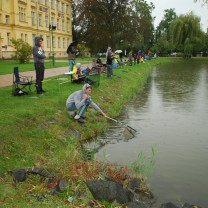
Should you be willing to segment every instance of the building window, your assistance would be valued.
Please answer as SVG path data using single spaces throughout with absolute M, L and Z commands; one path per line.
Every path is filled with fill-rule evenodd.
M 67 21 L 66 24 L 66 29 L 68 33 L 69 31 L 69 21 Z
M 59 36 L 58 38 L 58 48 L 60 48 L 61 47 L 60 38 Z
M 49 5 L 48 4 L 48 0 L 45 0 L 45 6 Z
M 38 0 L 38 3 L 41 4 L 42 4 L 42 0 Z
M 54 17 L 52 17 L 51 20 L 51 24 L 54 25 Z
M 49 19 L 47 15 L 45 17 L 45 27 L 48 28 L 49 26 L 49 24 L 48 19 Z
M 25 21 L 25 16 L 26 16 L 25 12 L 25 8 L 19 7 L 19 21 L 21 22 Z
M 7 33 L 7 45 L 10 45 L 10 33 Z
M 57 12 L 59 8 L 59 2 L 60 1 L 56 0 L 56 8 Z
M 25 42 L 28 42 L 27 34 L 25 34 Z
M 50 40 L 49 36 L 46 36 L 46 47 L 49 48 L 50 46 Z
M 22 32 L 21 34 L 21 38 L 24 42 L 24 36 Z
M 56 23 L 57 30 L 59 30 L 59 18 L 58 20 L 57 18 Z
M 65 38 L 63 38 L 63 48 L 65 48 Z
M 54 0 L 51 0 L 51 8 L 54 9 Z
M 53 35 L 52 39 L 52 43 L 54 48 L 56 47 L 55 37 Z
M 35 25 L 35 12 L 32 11 L 31 14 L 31 21 L 32 25 Z
M 9 24 L 9 15 L 6 15 L 5 18 L 5 23 L 8 24 Z
M 62 31 L 66 30 L 65 29 L 65 23 L 63 19 L 62 21 Z
M 37 35 L 33 34 L 32 35 L 33 47 L 35 44 L 35 36 Z
M 38 14 L 38 18 L 39 26 L 42 26 L 42 14 Z
M 64 3 L 61 3 L 61 11 L 64 12 Z
M 66 14 L 69 14 L 69 5 L 66 5 Z

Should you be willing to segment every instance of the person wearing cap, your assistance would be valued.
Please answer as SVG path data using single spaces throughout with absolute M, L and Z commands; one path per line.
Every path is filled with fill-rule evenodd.
M 97 104 L 93 102 L 90 96 L 90 95 L 92 91 L 92 86 L 88 84 L 84 84 L 82 90 L 80 90 L 76 91 L 69 96 L 66 101 L 66 107 L 70 116 L 72 117 L 80 123 L 84 123 L 85 115 L 86 112 L 88 107 L 91 106 L 101 114 L 101 115 L 106 116 L 106 115 L 100 108 Z
M 33 53 L 34 63 L 36 74 L 36 88 L 37 94 L 40 94 L 45 93 L 45 92 L 42 87 L 42 82 L 44 78 L 44 73 L 45 69 L 44 64 L 44 59 L 46 58 L 45 53 L 42 47 L 43 38 L 38 36 L 36 37 L 35 38 L 35 44 L 33 48 Z

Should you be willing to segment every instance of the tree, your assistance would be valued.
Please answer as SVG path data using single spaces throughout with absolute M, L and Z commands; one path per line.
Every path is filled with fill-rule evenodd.
M 12 39 L 11 40 L 12 44 L 13 44 L 15 49 L 16 49 L 15 55 L 12 56 L 13 59 L 17 60 L 21 63 L 29 62 L 30 58 L 32 54 L 32 46 L 29 45 L 29 43 L 25 42 L 21 39 L 16 39 L 18 40 Z
M 162 36 L 164 37 L 164 34 L 169 42 L 170 39 L 170 25 L 173 20 L 176 19 L 177 15 L 176 14 L 175 9 L 171 9 L 173 8 L 164 10 L 165 13 L 163 19 L 159 24 L 156 30 L 156 40 Z
M 80 42 L 85 41 L 88 48 L 90 48 L 92 53 L 102 52 L 106 51 L 107 46 L 111 46 L 114 50 L 125 46 L 131 48 L 137 45 L 147 45 L 152 42 L 153 20 L 151 13 L 153 8 L 153 4 L 148 5 L 145 0 L 82 0 L 78 1 L 73 1 L 73 34 Z
M 166 55 L 170 52 L 171 48 L 170 42 L 168 41 L 165 35 L 163 35 L 159 38 L 158 39 L 156 45 L 155 43 L 155 48 L 158 49 L 154 52 L 159 51 L 161 56 L 165 54 Z
M 146 50 L 147 48 L 148 50 L 153 42 L 153 29 L 154 31 L 153 21 L 154 19 L 151 14 L 153 10 L 155 7 L 153 3 L 151 2 L 149 6 L 145 0 L 132 0 L 130 7 L 129 13 L 131 18 L 132 26 L 133 27 L 129 27 L 131 31 L 129 31 L 129 33 L 134 35 L 137 38 L 132 38 L 134 44 L 138 44 L 142 42 L 140 41 L 143 40 L 143 45 L 146 46 Z
M 182 45 L 185 56 L 186 57 L 190 57 L 195 48 L 198 48 L 202 45 L 203 33 L 200 27 L 200 19 L 197 15 L 196 17 L 192 12 L 186 15 L 182 15 L 175 19 L 171 24 L 171 31 L 172 41 L 173 45 L 177 48 L 177 47 Z
M 203 2 L 203 4 L 208 4 L 208 0 L 202 0 Z M 194 2 L 200 1 L 198 0 L 194 0 Z
M 122 40 L 122 35 L 128 25 L 128 19 L 126 18 L 127 10 L 128 0 L 82 0 L 74 2 L 74 9 L 76 13 L 73 17 L 74 30 L 76 31 L 79 42 L 82 41 L 86 42 L 86 46 L 90 48 L 92 52 L 97 52 L 100 50 L 106 50 L 108 45 L 115 48 L 118 41 Z

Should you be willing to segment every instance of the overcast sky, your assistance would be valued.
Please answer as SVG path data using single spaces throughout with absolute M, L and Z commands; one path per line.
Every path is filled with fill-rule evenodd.
M 175 8 L 175 11 L 177 15 L 186 14 L 192 11 L 193 11 L 195 15 L 199 16 L 201 19 L 201 27 L 204 32 L 206 32 L 208 27 L 208 5 L 206 5 L 202 6 L 202 0 L 198 0 L 195 4 L 194 1 L 195 0 L 146 0 L 147 3 L 153 2 L 154 6 L 155 4 L 155 9 L 152 14 L 152 15 L 156 17 L 154 22 L 155 28 L 156 28 L 162 19 L 164 15 L 164 10 L 166 9 Z

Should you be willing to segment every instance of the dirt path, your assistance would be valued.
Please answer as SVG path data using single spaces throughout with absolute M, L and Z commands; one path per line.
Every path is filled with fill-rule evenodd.
M 47 69 L 45 71 L 45 78 L 56 76 L 63 74 L 66 72 L 68 72 L 69 68 L 68 65 L 67 67 L 63 67 Z M 13 74 L 7 74 L 5 75 L 0 75 L 0 87 L 2 87 L 11 86 L 13 83 Z M 19 74 L 26 76 L 33 76 L 33 80 L 35 80 L 35 71 L 30 71 L 26 72 L 22 72 Z M 84 65 L 82 65 L 82 69 L 83 69 L 90 65 L 88 64 Z

